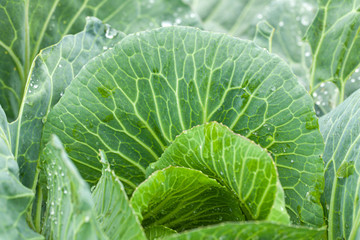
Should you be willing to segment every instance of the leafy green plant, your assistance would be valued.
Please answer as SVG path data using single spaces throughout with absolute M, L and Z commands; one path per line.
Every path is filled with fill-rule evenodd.
M 118 1 L 57 1 L 44 3 L 27 1 L 1 1 L 0 64 L 0 167 L 0 210 L 4 220 L 0 224 L 0 239 L 256 239 L 356 239 L 360 237 L 358 131 L 359 90 L 352 80 L 358 78 L 359 53 L 358 49 L 359 5 L 356 1 L 305 1 L 181 0 L 171 1 L 156 0 Z M 328 113 L 318 121 L 317 115 Z

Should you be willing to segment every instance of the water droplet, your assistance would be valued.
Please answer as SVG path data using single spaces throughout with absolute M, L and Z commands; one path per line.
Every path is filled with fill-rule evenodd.
M 62 192 L 66 195 L 68 193 L 66 189 Z
M 316 98 L 318 95 L 315 91 L 313 94 L 313 98 L 314 96 Z
M 355 79 L 353 78 L 350 80 L 353 84 L 355 81 Z
M 117 34 L 116 30 L 112 29 L 109 25 L 107 25 L 107 29 L 105 35 L 106 38 L 110 39 L 114 38 Z
M 280 21 L 279 24 L 280 27 L 283 27 L 284 26 L 284 22 L 282 21 Z
M 310 57 L 311 55 L 311 53 L 310 52 L 306 52 L 305 55 L 305 57 Z
M 182 20 L 179 18 L 178 17 L 175 21 L 176 24 L 181 24 Z
M 84 220 L 85 222 L 89 222 L 90 221 L 90 217 L 88 216 L 86 216 Z
M 262 19 L 263 17 L 263 15 L 262 14 L 258 14 L 257 17 L 258 19 Z
M 324 88 L 322 87 L 325 87 L 325 83 L 321 83 L 320 86 L 320 87 Z
M 289 161 L 292 163 L 294 163 L 294 160 Z
M 63 65 L 59 64 L 59 68 L 62 68 L 62 66 Z
M 168 21 L 162 21 L 161 24 L 162 27 L 167 27 L 172 26 L 172 23 Z
M 305 26 L 308 26 L 309 24 L 309 18 L 308 20 L 307 16 L 303 16 L 301 19 L 301 24 Z

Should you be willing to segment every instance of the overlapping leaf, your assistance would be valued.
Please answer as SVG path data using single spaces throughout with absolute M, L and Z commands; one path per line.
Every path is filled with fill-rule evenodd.
M 235 134 L 225 126 L 213 122 L 196 127 L 181 134 L 165 151 L 158 161 L 152 164 L 148 169 L 150 173 L 168 166 L 181 166 L 199 170 L 210 177 L 216 179 L 230 190 L 235 192 L 242 205 L 242 210 L 246 215 L 248 220 L 253 219 L 266 219 L 274 205 L 274 203 L 277 193 L 277 186 L 278 178 L 275 166 L 269 154 L 260 147 L 243 137 Z M 286 220 L 285 204 L 282 206 L 277 206 L 279 215 L 281 215 L 280 207 Z
M 155 227 L 150 227 L 146 229 L 145 229 L 147 237 L 149 240 L 160 239 L 164 237 L 169 235 L 176 234 L 177 232 L 171 229 L 164 226 L 153 226 Z
M 0 226 L 0 239 L 43 239 L 43 237 L 35 233 L 27 224 L 25 217 L 26 210 L 30 205 L 34 196 L 32 191 L 21 184 L 18 177 L 19 168 L 11 152 L 10 133 L 9 128 L 5 114 L 0 105 L 0 213 L 1 217 Z
M 94 208 L 89 188 L 86 182 L 82 179 L 73 163 L 69 160 L 63 147 L 60 141 L 56 136 L 52 136 L 44 151 L 42 166 L 47 178 L 47 189 L 48 187 L 46 210 L 42 226 L 42 234 L 48 239 L 107 239 L 106 235 L 102 232 L 96 219 L 96 215 L 93 211 Z
M 323 149 L 323 141 L 319 132 L 311 98 L 299 84 L 286 63 L 252 43 L 221 34 L 205 32 L 187 27 L 169 27 L 127 36 L 115 47 L 87 64 L 68 88 L 64 96 L 50 113 L 44 131 L 45 140 L 54 132 L 62 139 L 71 159 L 75 162 L 84 178 L 89 182 L 96 183 L 100 177 L 101 165 L 95 157 L 98 148 L 104 149 L 114 170 L 130 194 L 144 179 L 146 167 L 152 162 L 156 161 L 166 148 L 182 131 L 206 122 L 213 121 L 222 122 L 234 131 L 256 142 L 272 154 L 278 170 L 281 183 L 284 188 L 287 208 L 294 222 L 315 225 L 323 225 L 322 211 L 319 199 L 323 186 L 323 163 L 319 156 Z
M 223 32 L 242 38 L 249 39 L 253 39 L 258 22 L 265 20 L 275 29 L 272 44 L 272 51 L 280 56 L 287 61 L 298 78 L 301 83 L 307 88 L 309 87 L 309 67 L 311 63 L 311 55 L 309 45 L 303 42 L 302 39 L 316 12 L 316 0 L 253 0 L 249 1 L 245 0 L 183 0 L 191 5 L 194 11 L 200 15 L 205 29 Z
M 142 223 L 143 227 L 165 226 L 171 229 L 178 231 L 219 223 L 223 221 L 239 221 L 246 220 L 240 208 L 240 204 L 235 195 L 230 191 L 221 185 L 215 180 L 208 177 L 199 171 L 191 169 L 179 167 L 170 167 L 154 173 L 135 190 L 131 199 L 131 203 L 135 211 Z
M 360 205 L 359 201 L 360 193 L 360 159 L 359 155 L 360 151 L 360 91 L 358 90 L 343 103 L 330 113 L 320 119 L 320 129 L 324 137 L 326 145 L 324 154 L 325 168 L 325 176 L 326 184 L 322 201 L 328 216 L 328 234 L 329 240 L 336 239 L 358 239 L 360 236 Z
M 120 1 L 102 0 L 87 1 L 59 0 L 44 1 L 38 0 L 5 0 L 0 2 L 0 63 L 1 67 L 0 76 L 0 103 L 4 108 L 8 116 L 9 120 L 13 120 L 17 117 L 19 108 L 32 62 L 39 50 L 58 42 L 64 35 L 76 33 L 82 30 L 85 24 L 85 16 L 95 16 L 110 24 L 117 29 L 126 32 L 134 32 L 141 30 L 149 29 L 163 25 L 175 24 L 195 26 L 199 25 L 196 15 L 191 12 L 190 8 L 179 0 L 174 0 L 170 2 L 165 0 L 124 0 Z M 109 38 L 112 38 L 114 33 L 110 29 L 106 33 Z
M 321 0 L 319 3 L 319 10 L 313 23 L 308 30 L 306 37 L 310 44 L 313 55 L 313 62 L 311 71 L 310 88 L 312 90 L 317 88 L 322 83 L 330 81 L 335 83 L 339 89 L 340 93 L 340 103 L 344 98 L 346 82 L 359 65 L 360 61 L 360 56 L 358 50 L 360 46 L 359 30 L 360 26 L 360 2 L 356 0 L 341 1 L 327 0 Z
M 92 193 L 92 197 L 94 202 L 98 222 L 105 233 L 111 240 L 133 240 L 131 239 L 137 240 L 146 239 L 145 235 L 139 221 L 130 205 L 125 191 L 123 186 L 111 169 L 104 153 L 100 150 L 101 160 L 103 165 L 102 176 Z
M 290 226 L 264 222 L 248 222 L 244 223 L 227 223 L 201 229 L 198 229 L 182 233 L 178 235 L 174 235 L 164 238 L 164 240 L 203 240 L 212 239 L 231 240 L 235 239 L 250 240 L 254 239 L 269 240 L 301 240 L 316 239 L 318 240 L 325 239 L 325 229 L 323 228 L 318 229 L 295 226 Z
M 57 103 L 64 93 L 65 89 L 80 70 L 89 60 L 102 53 L 119 41 L 126 35 L 119 32 L 107 25 L 101 23 L 101 21 L 95 18 L 87 18 L 87 23 L 83 31 L 75 35 L 70 35 L 65 37 L 57 44 L 42 51 L 35 60 L 30 72 L 30 78 L 25 89 L 24 101 L 20 109 L 20 115 L 16 122 L 12 123 L 12 138 L 14 138 L 14 147 L 13 151 L 20 168 L 20 179 L 27 187 L 33 187 L 37 164 L 40 151 L 40 144 L 43 125 L 51 108 Z M 107 32 L 112 32 L 112 37 L 107 36 Z

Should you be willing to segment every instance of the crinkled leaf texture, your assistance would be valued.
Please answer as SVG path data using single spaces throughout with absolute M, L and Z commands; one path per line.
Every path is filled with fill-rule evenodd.
M 153 28 L 168 24 L 177 24 L 195 26 L 199 26 L 199 20 L 189 7 L 180 0 L 174 0 L 170 1 L 162 0 L 156 0 L 152 1 L 144 0 L 124 0 L 120 1 L 102 0 L 83 1 L 65 0 L 51 0 L 46 1 L 38 0 L 4 0 L 0 2 L 0 28 L 2 32 L 0 36 L 0 64 L 1 68 L 0 75 L 0 102 L 11 121 L 17 117 L 23 94 L 24 89 L 33 60 L 40 50 L 58 42 L 64 35 L 77 33 L 82 30 L 85 24 L 85 16 L 95 16 L 110 24 L 117 29 L 126 32 L 134 32 Z M 107 38 L 114 38 L 114 32 L 109 29 L 106 33 Z M 172 13 L 176 12 L 176 16 Z
M 289 218 L 285 210 L 284 196 L 283 191 L 279 182 L 277 172 L 271 156 L 259 146 L 245 138 L 232 132 L 228 127 L 213 122 L 208 124 L 198 126 L 184 132 L 179 136 L 175 140 L 165 151 L 158 161 L 150 165 L 148 169 L 148 173 L 170 166 L 180 166 L 199 170 L 210 177 L 217 180 L 231 191 L 235 193 L 248 220 L 255 219 L 265 219 L 269 216 L 270 212 L 276 210 L 276 215 L 284 217 L 284 224 L 289 223 Z M 282 193 L 279 200 L 283 204 L 274 205 L 275 199 L 278 196 L 277 191 Z
M 237 133 L 249 138 L 271 153 L 276 164 L 280 181 L 285 191 L 286 206 L 293 222 L 319 226 L 323 225 L 323 213 L 319 199 L 324 185 L 323 164 L 320 154 L 323 150 L 323 140 L 318 129 L 318 123 L 314 112 L 312 99 L 301 86 L 285 62 L 251 42 L 217 33 L 211 33 L 188 27 L 167 27 L 127 36 L 115 47 L 89 62 L 71 83 L 64 95 L 48 116 L 43 135 L 44 143 L 55 132 L 63 142 L 70 158 L 74 161 L 83 177 L 90 183 L 95 184 L 101 176 L 101 166 L 96 157 L 97 149 L 104 149 L 112 168 L 123 183 L 129 195 L 145 178 L 145 170 L 151 162 L 156 162 L 168 145 L 183 131 L 197 125 L 212 121 L 221 122 Z
M 0 214 L 1 218 L 0 225 L 0 239 L 43 239 L 43 237 L 33 231 L 28 225 L 25 218 L 25 214 L 33 199 L 34 195 L 32 191 L 21 184 L 18 177 L 19 168 L 11 152 L 10 132 L 5 113 L 0 105 Z
M 34 187 L 34 182 L 40 151 L 40 144 L 43 126 L 50 110 L 59 100 L 63 95 L 66 88 L 78 73 L 83 66 L 91 59 L 105 51 L 123 38 L 125 34 L 117 31 L 109 26 L 104 24 L 96 18 L 87 18 L 87 23 L 83 31 L 75 35 L 66 36 L 57 44 L 43 50 L 40 53 L 36 58 L 29 74 L 30 76 L 29 81 L 26 86 L 24 100 L 20 108 L 20 115 L 16 122 L 11 124 L 14 147 L 13 151 L 20 168 L 20 179 L 27 187 Z M 112 34 L 112 38 L 106 37 L 109 30 Z
M 320 129 L 324 137 L 326 145 L 324 154 L 326 183 L 322 201 L 328 216 L 328 232 L 329 240 L 336 239 L 358 239 L 360 236 L 360 205 L 359 201 L 360 193 L 360 156 L 359 158 L 360 149 L 360 90 L 358 90 L 334 110 L 320 119 Z
M 240 203 L 232 192 L 222 186 L 215 180 L 196 170 L 180 167 L 171 167 L 158 171 L 153 174 L 146 180 L 135 190 L 131 199 L 131 204 L 144 227 L 165 226 L 178 232 L 203 226 L 219 223 L 223 221 L 244 221 L 245 218 L 240 208 Z
M 97 215 L 97 219 L 101 227 L 109 238 L 112 240 L 139 240 L 146 239 L 145 233 L 144 233 L 140 223 L 132 208 L 129 204 L 129 201 L 122 183 L 119 180 L 113 171 L 111 171 L 110 166 L 104 153 L 100 150 L 101 161 L 103 165 L 102 176 L 93 191 L 92 196 Z
M 324 227 L 316 229 L 297 226 L 280 225 L 280 224 L 264 222 L 247 222 L 243 223 L 225 223 L 215 226 L 197 229 L 163 238 L 165 240 L 198 240 L 219 239 L 223 240 L 244 239 L 249 240 L 253 239 L 270 240 L 305 240 L 314 239 L 319 240 L 326 239 L 326 232 Z
M 68 157 L 59 139 L 54 134 L 44 150 L 42 164 L 47 180 L 47 194 L 46 213 L 45 211 L 41 233 L 48 239 L 77 239 L 81 240 L 86 239 L 107 239 L 106 235 L 101 230 L 99 224 L 96 220 L 96 215 L 93 210 L 94 206 L 88 184 L 83 180 L 75 167 Z

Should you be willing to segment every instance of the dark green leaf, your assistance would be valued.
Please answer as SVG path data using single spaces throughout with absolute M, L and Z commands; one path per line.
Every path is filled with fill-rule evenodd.
M 25 214 L 33 199 L 34 195 L 32 191 L 21 184 L 18 177 L 19 168 L 11 152 L 10 133 L 5 113 L 0 105 L 0 219 L 0 239 L 43 239 L 43 237 L 33 231 L 28 225 L 25 219 Z
M 88 63 L 69 86 L 64 96 L 48 116 L 44 131 L 45 142 L 52 133 L 56 133 L 63 141 L 71 159 L 76 163 L 82 176 L 90 183 L 96 183 L 101 175 L 101 165 L 96 158 L 97 149 L 104 149 L 114 170 L 129 194 L 145 179 L 145 170 L 151 162 L 155 162 L 167 147 L 182 131 L 210 121 L 216 121 L 228 126 L 234 131 L 252 140 L 271 153 L 278 169 L 280 181 L 285 190 L 285 201 L 293 222 L 321 226 L 323 222 L 323 213 L 319 199 L 322 192 L 324 182 L 322 158 L 323 140 L 319 131 L 317 119 L 314 112 L 312 99 L 300 85 L 286 63 L 250 42 L 227 36 L 223 34 L 207 32 L 187 27 L 168 27 L 127 36 L 116 46 Z
M 92 200 L 89 187 L 86 182 L 82 179 L 73 163 L 69 160 L 65 151 L 59 139 L 54 134 L 44 150 L 42 166 L 47 179 L 47 186 L 48 191 L 47 196 L 46 211 L 44 216 L 42 232 L 46 239 L 76 239 L 80 240 L 87 239 L 107 239 L 96 220 L 96 215 L 93 211 L 94 206 Z
M 180 167 L 170 167 L 154 173 L 135 190 L 130 202 L 144 227 L 165 226 L 171 229 L 178 231 L 219 223 L 225 221 L 240 221 L 245 219 L 240 208 L 240 203 L 234 194 L 221 185 L 215 180 L 208 177 L 199 171 Z
M 320 119 L 320 128 L 326 143 L 324 155 L 325 167 L 325 187 L 322 202 L 325 207 L 328 218 L 328 232 L 329 240 L 338 239 L 358 239 L 360 236 L 360 205 L 359 201 L 360 193 L 360 157 L 359 159 L 360 147 L 360 90 L 358 90 L 335 109 Z
M 100 150 L 101 161 L 103 165 L 102 176 L 92 193 L 92 197 L 94 202 L 95 208 L 97 215 L 97 219 L 102 229 L 111 240 L 137 240 L 146 239 L 145 235 L 142 229 L 141 225 L 129 203 L 126 193 L 122 184 L 111 169 L 104 153 Z
M 248 220 L 255 219 L 266 219 L 273 207 L 275 198 L 277 193 L 277 183 L 278 179 L 275 166 L 269 154 L 260 147 L 242 136 L 234 134 L 229 128 L 213 122 L 208 124 L 198 126 L 181 134 L 175 140 L 165 151 L 159 160 L 151 165 L 148 169 L 149 173 L 170 166 L 181 166 L 199 170 L 210 177 L 216 179 L 230 190 L 236 194 L 241 203 L 241 207 Z M 286 216 L 285 205 L 279 207 L 279 212 L 281 207 Z
M 235 240 L 233 239 L 250 240 L 258 239 L 265 240 L 306 240 L 313 239 L 320 240 L 325 239 L 325 228 L 316 229 L 297 226 L 293 226 L 281 225 L 273 223 L 263 222 L 248 222 L 244 223 L 227 223 L 195 230 L 163 238 L 165 240 L 172 240 L 170 239 L 182 240 Z

